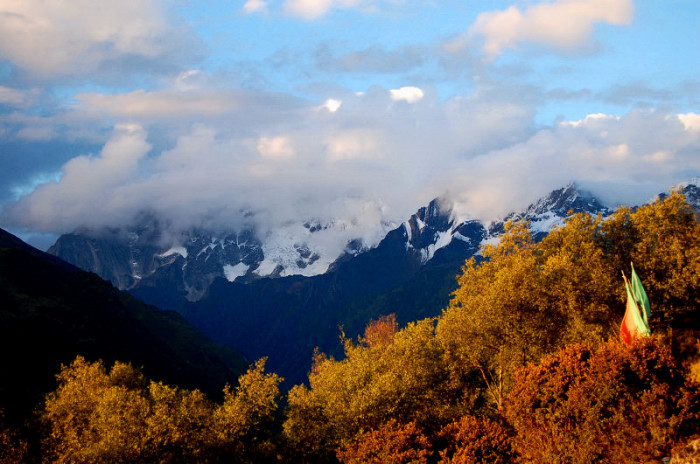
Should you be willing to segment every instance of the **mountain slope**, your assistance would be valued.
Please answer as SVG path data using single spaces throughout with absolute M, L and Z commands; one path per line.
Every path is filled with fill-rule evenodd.
M 340 354 L 340 326 L 348 337 L 356 337 L 369 321 L 393 312 L 401 325 L 414 320 L 438 315 L 448 302 L 450 293 L 456 288 L 456 277 L 466 259 L 478 254 L 481 244 L 491 237 L 485 225 L 476 220 L 456 221 L 449 203 L 436 199 L 388 234 L 376 247 L 354 256 L 340 258 L 326 274 L 306 278 L 298 276 L 273 279 L 262 279 L 245 284 L 217 279 L 201 300 L 184 304 L 179 311 L 196 326 L 219 342 L 237 346 L 252 359 L 269 355 L 268 367 L 295 383 L 303 382 L 310 365 L 313 351 L 316 346 L 328 354 Z M 589 205 L 594 214 L 599 203 L 572 187 L 553 192 L 541 202 L 543 208 L 531 207 L 530 215 L 547 216 L 552 224 L 563 219 L 571 208 L 561 206 L 574 204 Z M 133 289 L 135 295 L 155 303 L 155 293 L 146 293 L 141 289 Z
M 142 367 L 149 377 L 190 388 L 198 388 L 217 396 L 226 382 L 234 383 L 247 366 L 247 362 L 238 352 L 212 342 L 177 313 L 161 311 L 115 289 L 108 282 L 29 246 L 7 232 L 0 230 L 0 361 L 4 371 L 0 379 L 0 408 L 5 409 L 9 417 L 17 418 L 25 414 L 40 401 L 42 395 L 56 387 L 54 378 L 61 364 L 69 364 L 78 354 L 92 360 L 100 358 L 109 363 L 119 359 Z

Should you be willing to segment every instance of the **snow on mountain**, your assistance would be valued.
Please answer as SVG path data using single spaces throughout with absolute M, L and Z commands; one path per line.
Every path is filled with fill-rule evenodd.
M 510 220 L 514 221 L 523 220 L 530 221 L 530 228 L 534 239 L 539 240 L 549 233 L 554 227 L 563 225 L 566 218 L 572 214 L 585 213 L 594 215 L 599 213 L 606 217 L 613 212 L 590 193 L 580 190 L 575 183 L 571 183 L 565 187 L 555 190 L 531 205 L 523 211 L 510 213 L 503 220 L 492 223 L 489 227 L 489 235 L 492 237 L 500 235 L 503 231 L 505 223 Z
M 366 253 L 389 238 L 404 255 L 392 258 L 420 267 L 436 260 L 463 260 L 478 254 L 482 245 L 497 243 L 507 220 L 529 220 L 534 240 L 540 240 L 556 226 L 560 226 L 571 213 L 602 214 L 606 216 L 612 212 L 591 194 L 581 191 L 574 183 L 552 192 L 522 211 L 512 213 L 500 221 L 484 224 L 477 219 L 457 217 L 452 203 L 446 198 L 435 199 L 399 225 L 383 221 L 369 233 L 365 223 L 360 229 L 354 223 L 337 220 L 322 221 L 314 220 L 296 221 L 263 234 L 251 228 L 237 231 L 215 232 L 202 229 L 193 229 L 173 235 L 164 222 L 153 215 L 145 215 L 137 225 L 120 230 L 84 231 L 63 235 L 49 251 L 79 267 L 94 272 L 111 281 L 121 289 L 161 286 L 166 280 L 192 301 L 202 297 L 216 278 L 223 278 L 229 281 L 248 282 L 264 277 L 280 277 L 298 275 L 309 277 L 326 273 L 339 263 Z M 689 202 L 696 210 L 700 210 L 700 191 L 694 180 L 681 187 Z
M 243 263 L 239 263 L 235 265 L 224 264 L 223 271 L 226 279 L 230 282 L 234 281 L 239 277 L 245 276 L 250 266 Z
M 324 223 L 317 220 L 297 221 L 261 235 L 251 228 L 237 231 L 216 232 L 199 228 L 173 234 L 164 222 L 150 214 L 143 216 L 136 225 L 118 229 L 86 230 L 62 236 L 48 252 L 58 256 L 84 269 L 94 272 L 113 283 L 122 290 L 130 290 L 138 286 L 153 286 L 155 281 L 179 279 L 177 287 L 182 289 L 190 300 L 198 300 L 216 278 L 224 278 L 230 281 L 248 281 L 263 277 L 281 277 L 293 275 L 311 276 L 325 273 L 340 255 L 354 256 L 376 245 L 395 225 L 382 221 L 374 231 L 360 233 L 354 224 L 337 220 Z
M 574 183 L 563 188 L 555 190 L 523 211 L 512 213 L 502 220 L 489 225 L 487 234 L 480 235 L 479 231 L 471 230 L 466 233 L 459 232 L 470 224 L 481 223 L 471 218 L 459 220 L 455 217 L 452 204 L 448 199 L 435 199 L 426 207 L 422 208 L 401 225 L 405 230 L 406 250 L 419 257 L 421 264 L 426 264 L 435 256 L 436 252 L 449 246 L 456 240 L 469 244 L 477 248 L 485 244 L 496 244 L 504 229 L 505 221 L 528 219 L 534 239 L 539 240 L 555 227 L 563 225 L 566 217 L 573 213 L 586 212 L 590 214 L 600 213 L 606 216 L 612 212 L 591 194 L 579 190 Z
M 188 252 L 186 248 L 182 246 L 175 246 L 158 255 L 160 257 L 165 258 L 174 255 L 179 255 L 183 257 L 183 258 L 187 258 L 188 256 Z

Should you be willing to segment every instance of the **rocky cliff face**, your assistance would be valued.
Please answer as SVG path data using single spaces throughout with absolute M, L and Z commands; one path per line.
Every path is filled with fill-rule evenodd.
M 166 279 L 177 279 L 174 283 L 191 301 L 200 298 L 216 277 L 221 277 L 231 281 L 240 278 L 244 279 L 255 271 L 263 258 L 261 244 L 249 230 L 238 233 L 216 234 L 208 231 L 194 230 L 179 236 L 176 242 L 162 240 L 162 226 L 156 220 L 120 230 L 83 231 L 61 236 L 48 252 L 84 269 L 95 273 L 123 290 L 129 290 L 142 286 L 151 286 Z

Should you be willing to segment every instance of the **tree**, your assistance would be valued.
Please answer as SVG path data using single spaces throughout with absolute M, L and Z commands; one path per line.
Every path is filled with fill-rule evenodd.
M 438 320 L 437 337 L 444 345 L 453 371 L 457 377 L 479 373 L 488 396 L 499 410 L 512 382 L 515 369 L 555 351 L 566 344 L 587 341 L 594 343 L 617 333 L 624 310 L 624 289 L 619 271 L 627 270 L 632 260 L 652 301 L 652 330 L 679 329 L 700 329 L 697 308 L 700 302 L 700 228 L 693 211 L 680 193 L 674 192 L 669 196 L 633 211 L 622 207 L 608 219 L 581 214 L 572 215 L 562 227 L 557 227 L 538 244 L 533 241 L 526 222 L 507 223 L 505 233 L 497 245 L 487 245 L 482 251 L 485 261 L 468 260 L 463 269 L 449 305 Z
M 506 402 L 505 415 L 517 432 L 516 447 L 525 462 L 579 463 L 600 462 L 620 463 L 633 462 L 647 462 L 669 456 L 672 448 L 700 431 L 700 393 L 697 383 L 686 383 L 685 372 L 673 356 L 668 342 L 658 337 L 637 340 L 630 348 L 615 339 L 596 348 L 589 344 L 574 344 L 543 358 L 539 364 L 531 364 L 517 372 L 514 386 Z
M 146 380 L 140 371 L 128 364 L 117 362 L 108 372 L 101 361 L 92 363 L 79 356 L 68 366 L 63 366 L 58 376 L 59 384 L 58 389 L 47 396 L 41 417 L 45 432 L 43 440 L 44 456 L 47 461 L 59 463 L 124 463 L 128 462 L 201 463 L 212 462 L 216 457 L 216 443 L 212 424 L 214 407 L 199 390 L 189 391 Z
M 552 346 L 558 347 L 566 343 L 600 340 L 604 336 L 616 334 L 616 328 L 619 324 L 618 313 L 621 290 L 620 279 L 620 270 L 610 263 L 598 243 L 597 239 L 605 222 L 601 216 L 593 217 L 585 213 L 573 215 L 566 219 L 564 226 L 555 228 L 538 245 L 538 266 L 536 275 L 531 277 L 537 281 L 537 293 L 541 296 L 537 300 L 543 311 L 552 313 L 566 324 L 559 328 L 559 338 Z
M 470 415 L 466 415 L 444 427 L 439 434 L 443 449 L 440 452 L 440 464 L 507 464 L 513 461 L 516 456 L 513 445 L 513 432 L 500 423 L 484 417 L 478 417 Z
M 444 346 L 452 369 L 456 376 L 461 378 L 471 375 L 475 370 L 480 374 L 488 394 L 498 409 L 502 407 L 506 392 L 511 382 L 514 368 L 539 357 L 556 342 L 557 332 L 553 329 L 566 325 L 562 315 L 541 304 L 543 296 L 537 277 L 541 263 L 538 256 L 537 246 L 532 239 L 527 222 L 506 223 L 505 233 L 497 246 L 487 245 L 481 252 L 488 261 L 478 264 L 474 258 L 467 261 L 458 280 L 459 287 L 453 294 L 449 305 L 438 320 L 437 337 Z
M 342 464 L 427 464 L 431 453 L 429 440 L 413 422 L 406 424 L 400 424 L 394 420 L 390 420 L 375 430 L 369 431 L 360 436 L 357 440 L 347 443 L 337 451 L 337 457 Z
M 145 432 L 147 436 L 147 446 L 160 463 L 183 463 L 187 462 L 198 463 L 210 462 L 214 459 L 216 442 L 213 427 L 214 405 L 198 390 L 191 391 L 169 386 L 159 382 L 151 382 L 148 387 L 148 396 L 150 404 L 150 409 L 146 421 Z
M 129 365 L 117 362 L 108 374 L 102 362 L 90 363 L 80 356 L 69 367 L 63 366 L 58 376 L 59 388 L 47 396 L 41 419 L 47 428 L 47 435 L 44 440 L 45 455 L 53 463 L 106 463 L 135 462 L 142 458 L 146 448 L 146 419 L 149 409 L 148 401 L 144 393 L 145 380 L 141 374 Z
M 264 372 L 266 358 L 263 358 L 250 367 L 247 373 L 239 378 L 239 384 L 233 392 L 228 385 L 224 390 L 224 403 L 214 412 L 214 427 L 223 453 L 238 462 L 260 462 L 274 458 L 274 448 L 272 440 L 277 417 L 278 401 L 280 396 L 279 385 L 282 380 L 277 374 Z
M 7 464 L 21 464 L 25 462 L 28 456 L 28 445 L 26 441 L 21 438 L 17 431 L 13 430 L 4 423 L 4 412 L 0 409 L 0 462 Z
M 700 303 L 700 227 L 693 210 L 686 202 L 684 196 L 678 192 L 673 192 L 668 197 L 641 207 L 630 216 L 631 223 L 636 230 L 638 239 L 631 251 L 630 259 L 634 264 L 644 283 L 650 299 L 655 305 L 652 321 L 652 330 L 669 324 L 676 327 L 691 326 L 696 329 L 700 329 L 700 321 L 697 310 Z
M 309 377 L 309 387 L 299 385 L 290 390 L 284 433 L 292 447 L 301 455 L 315 455 L 323 459 L 331 459 L 341 444 L 351 442 L 369 431 L 377 430 L 392 420 L 400 424 L 415 423 L 417 427 L 430 434 L 471 407 L 469 391 L 452 381 L 444 359 L 444 351 L 434 336 L 434 320 L 428 319 L 413 323 L 389 337 L 395 325 L 392 318 L 384 318 L 371 324 L 356 344 L 344 338 L 345 360 L 336 360 L 317 353 Z

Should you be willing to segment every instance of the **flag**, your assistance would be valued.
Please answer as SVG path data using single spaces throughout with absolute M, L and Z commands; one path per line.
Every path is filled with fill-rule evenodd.
M 623 275 L 627 296 L 627 301 L 625 314 L 623 318 L 620 330 L 620 336 L 627 345 L 631 344 L 633 338 L 650 335 L 650 331 L 648 321 L 650 315 L 649 302 L 640 280 L 632 267 L 632 283 Z M 640 305 L 643 309 L 640 312 Z
M 635 271 L 633 265 L 631 265 L 632 271 L 630 280 L 632 295 L 640 308 L 644 321 L 648 327 L 651 314 L 649 301 L 646 293 L 640 279 Z

